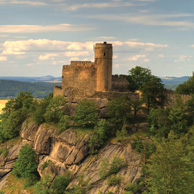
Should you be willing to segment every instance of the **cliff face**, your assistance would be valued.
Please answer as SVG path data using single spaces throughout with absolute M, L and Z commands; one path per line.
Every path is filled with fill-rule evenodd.
M 39 157 L 39 162 L 38 171 L 41 177 L 48 173 L 55 178 L 56 175 L 63 174 L 66 170 L 70 171 L 74 178 L 68 187 L 78 183 L 78 177 L 83 177 L 83 181 L 86 181 L 90 188 L 87 192 L 89 194 L 98 194 L 100 191 L 105 193 L 109 191 L 120 194 L 124 193 L 124 186 L 129 183 L 134 183 L 141 177 L 141 169 L 140 164 L 141 156 L 132 149 L 130 143 L 123 144 L 119 143 L 109 143 L 95 155 L 90 155 L 89 152 L 88 140 L 90 139 L 90 135 L 81 135 L 73 130 L 67 130 L 60 134 L 58 134 L 57 130 L 54 126 L 49 126 L 44 124 L 39 126 L 30 121 L 25 121 L 22 125 L 20 135 L 23 139 L 21 142 L 9 149 L 7 156 L 3 160 L 1 157 L 0 178 L 2 178 L 12 170 L 13 165 L 19 154 L 21 147 L 27 143 L 34 147 Z M 108 186 L 106 178 L 100 177 L 99 173 L 102 161 L 107 160 L 110 164 L 115 158 L 120 158 L 125 162 L 125 166 L 119 170 L 116 176 L 121 176 L 121 184 L 112 186 Z M 51 165 L 44 166 L 45 162 Z

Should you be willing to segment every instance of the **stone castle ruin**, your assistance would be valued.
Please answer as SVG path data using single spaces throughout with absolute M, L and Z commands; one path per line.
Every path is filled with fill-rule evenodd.
M 112 61 L 113 51 L 112 44 L 108 44 L 106 42 L 102 43 L 97 43 L 94 47 L 94 54 L 95 52 L 94 62 L 88 61 L 71 61 L 70 65 L 64 65 L 62 72 L 62 87 L 54 86 L 54 97 L 58 95 L 64 96 L 68 102 L 73 103 L 77 103 L 80 99 L 85 98 L 92 99 L 98 102 L 103 100 L 107 102 L 110 97 L 119 97 L 123 95 L 129 96 L 128 97 L 133 100 L 137 100 L 140 98 L 138 93 L 129 92 L 128 87 L 128 82 L 125 75 L 112 75 Z M 173 106 L 176 96 L 174 93 L 167 93 L 166 99 L 165 106 Z M 180 97 L 184 103 L 190 99 L 190 95 L 180 95 Z
M 116 76 L 112 76 L 112 59 L 113 53 L 112 44 L 108 44 L 106 42 L 102 43 L 97 43 L 94 47 L 94 52 L 95 56 L 94 58 L 94 62 L 88 61 L 71 61 L 70 65 L 64 65 L 62 72 L 62 87 L 54 86 L 54 96 L 59 95 L 66 97 L 72 96 L 75 97 L 93 97 L 106 98 L 113 94 L 117 96 L 123 94 L 123 92 L 132 97 L 138 95 L 128 92 L 128 82 L 124 75 Z

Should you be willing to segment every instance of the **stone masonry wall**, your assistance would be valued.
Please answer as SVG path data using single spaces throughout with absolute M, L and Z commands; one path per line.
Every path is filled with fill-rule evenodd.
M 57 86 L 55 86 L 54 89 L 53 93 L 53 97 L 57 96 L 58 95 L 63 96 L 63 92 L 61 87 Z
M 96 69 L 94 63 L 87 61 L 72 61 L 70 65 L 64 65 L 63 68 L 63 74 L 62 85 L 63 91 L 67 88 L 71 87 L 76 88 L 83 89 L 87 90 L 92 91 L 96 90 Z
M 128 88 L 128 84 L 129 84 L 126 78 L 128 76 L 124 75 L 113 75 L 112 78 L 112 90 L 114 91 L 125 92 L 129 91 Z

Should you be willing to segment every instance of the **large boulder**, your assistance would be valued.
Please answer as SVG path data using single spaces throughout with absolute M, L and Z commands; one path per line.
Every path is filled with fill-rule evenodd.
M 137 182 L 138 180 L 141 176 L 141 168 L 140 166 L 141 156 L 134 151 L 129 142 L 125 145 L 124 145 L 116 143 L 114 144 L 110 144 L 104 147 L 99 153 L 97 157 L 90 156 L 81 164 L 77 173 L 77 177 L 81 176 L 81 174 L 84 178 L 84 181 L 88 181 L 88 185 L 92 185 L 92 188 L 86 193 L 89 194 L 98 194 L 100 190 L 102 193 L 106 193 L 110 191 L 114 193 L 115 192 L 116 193 L 123 194 L 124 192 L 124 185 Z M 107 184 L 107 180 L 102 179 L 99 175 L 99 171 L 101 167 L 101 164 L 103 160 L 108 160 L 110 164 L 111 162 L 115 158 L 120 158 L 125 162 L 126 166 L 119 170 L 116 176 L 118 176 L 122 177 L 122 185 L 110 186 Z M 79 180 L 78 178 L 74 178 L 69 187 L 73 187 L 71 185 L 78 184 Z
M 29 141 L 34 141 L 36 132 L 37 132 L 38 128 L 38 124 L 37 124 L 30 119 L 26 119 L 22 124 L 20 134 L 21 137 Z
M 46 124 L 42 124 L 38 129 L 38 130 L 35 136 L 34 143 L 34 148 L 38 154 L 43 155 L 49 155 L 51 148 L 52 143 L 51 142 L 51 137 L 57 136 L 57 128 L 56 128 L 53 126 L 47 126 Z

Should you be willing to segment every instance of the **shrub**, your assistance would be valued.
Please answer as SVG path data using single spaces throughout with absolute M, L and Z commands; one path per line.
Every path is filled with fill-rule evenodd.
M 131 104 L 129 98 L 126 96 L 121 96 L 121 97 L 114 99 L 110 101 L 109 100 L 108 107 L 108 116 L 110 117 L 108 121 L 114 125 L 116 130 L 120 130 L 122 128 L 123 124 L 129 122 L 131 117 Z
M 126 129 L 125 125 L 124 124 L 120 132 L 118 129 L 116 133 L 116 138 L 118 142 L 123 142 L 128 139 L 129 139 L 129 135 Z
M 30 176 L 34 175 L 38 176 L 37 169 L 38 165 L 37 161 L 37 157 L 35 151 L 27 144 L 21 148 L 18 159 L 16 161 L 13 168 L 13 174 L 18 177 L 25 177 L 23 178 L 32 177 Z
M 51 187 L 50 189 L 51 185 L 51 184 L 53 180 L 51 177 L 52 176 L 47 175 L 43 177 L 42 177 L 40 181 L 37 183 L 36 184 L 34 187 L 34 193 L 37 194 L 51 194 L 52 192 Z
M 47 175 L 41 178 L 41 180 L 36 184 L 34 188 L 34 192 L 37 194 L 63 194 L 66 188 L 70 182 L 71 179 L 69 175 L 68 174 L 66 175 L 59 175 L 54 178 L 54 179 L 50 177 L 52 176 Z
M 97 121 L 98 117 L 98 111 L 97 107 L 95 103 L 86 99 L 84 99 L 80 101 L 77 106 L 74 113 L 74 121 L 79 125 L 83 127 L 93 127 Z
M 19 131 L 22 123 L 30 114 L 34 109 L 35 108 L 35 104 L 32 96 L 31 93 L 27 92 L 21 92 L 17 98 L 9 100 L 8 102 L 3 110 L 4 113 L 2 114 L 1 119 L 2 119 L 0 137 L 2 142 L 2 140 L 6 140 L 11 139 L 18 136 L 19 135 Z
M 61 117 L 59 121 L 59 125 L 58 123 L 59 127 L 59 131 L 60 129 L 59 133 L 63 132 L 64 131 L 70 127 L 71 125 L 71 120 L 70 116 L 66 115 L 65 115 Z
M 126 163 L 125 163 L 124 159 L 118 158 L 119 157 L 114 157 L 111 163 L 110 162 L 109 170 L 109 174 L 116 174 L 121 168 L 126 167 Z
M 32 117 L 35 122 L 40 125 L 41 124 L 45 122 L 44 114 L 45 114 L 47 107 L 52 99 L 53 99 L 53 95 L 51 93 L 50 95 L 39 101 L 36 106 L 36 110 L 33 113 Z
M 70 176 L 68 175 L 64 176 L 61 175 L 57 176 L 54 180 L 54 181 L 51 186 L 53 190 L 53 194 L 57 193 L 58 194 L 63 194 L 64 192 L 64 191 L 70 182 L 71 180 Z
M 0 149 L 0 153 L 3 159 L 6 158 L 6 157 L 8 153 L 8 149 L 4 147 L 5 148 Z
M 23 187 L 26 188 L 36 184 L 39 180 L 39 178 L 36 174 L 34 175 L 30 175 L 29 177 L 25 178 Z
M 61 117 L 67 114 L 66 107 L 66 101 L 63 96 L 56 96 L 56 97 L 50 100 L 49 104 L 46 109 L 46 111 L 44 115 L 45 121 L 47 122 L 51 122 L 58 123 L 60 121 Z
M 107 158 L 103 159 L 100 165 L 99 176 L 103 179 L 104 179 L 109 176 L 113 174 L 115 174 L 119 172 L 119 170 L 125 167 L 127 167 L 127 165 L 125 161 L 123 161 L 125 160 L 117 157 L 114 157 L 112 161 L 111 162 L 110 164 Z
M 131 191 L 133 193 L 137 193 L 141 192 L 142 186 L 143 185 L 139 184 L 135 183 L 135 184 L 130 183 L 126 186 L 125 190 L 127 191 Z
M 41 169 L 42 167 L 42 171 L 43 170 L 50 165 L 53 166 L 55 164 L 50 160 L 46 161 L 45 161 L 42 166 Z
M 71 189 L 67 189 L 67 191 L 65 191 L 65 194 L 86 194 L 86 188 L 82 187 L 79 185 L 74 185 Z
M 110 186 L 120 185 L 121 183 L 122 178 L 119 176 L 113 176 L 109 178 L 108 177 L 107 184 Z
M 90 139 L 89 142 L 89 146 L 92 154 L 94 153 L 105 144 L 108 138 L 108 127 L 105 119 L 101 119 L 97 124 L 95 127 L 96 131 Z
M 19 134 L 20 127 L 23 121 L 24 121 L 22 113 L 22 110 L 17 110 L 12 112 L 11 112 L 9 116 L 6 120 L 2 122 L 2 133 L 5 139 L 11 139 L 18 136 Z
M 134 149 L 139 153 L 141 153 L 144 148 L 143 142 L 142 139 L 137 136 L 136 137 L 135 139 L 134 137 L 132 144 L 132 148 Z

